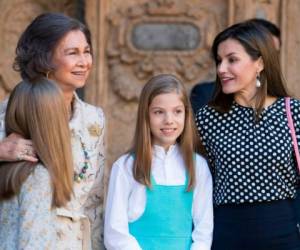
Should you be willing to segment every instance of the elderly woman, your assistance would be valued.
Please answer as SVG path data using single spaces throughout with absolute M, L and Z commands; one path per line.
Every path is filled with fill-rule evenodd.
M 33 81 L 39 77 L 44 76 L 55 81 L 62 91 L 69 115 L 69 125 L 71 133 L 71 140 L 74 166 L 74 193 L 70 201 L 62 208 L 56 209 L 56 230 L 58 237 L 58 249 L 102 249 L 102 208 L 103 202 L 102 191 L 102 180 L 104 165 L 104 115 L 102 110 L 81 101 L 76 94 L 75 90 L 85 85 L 92 66 L 92 44 L 89 30 L 80 22 L 62 14 L 52 13 L 46 13 L 35 18 L 29 25 L 21 36 L 16 49 L 15 67 L 20 73 L 23 79 Z M 4 129 L 2 121 L 1 134 L 2 140 L 0 146 L 0 159 L 7 161 L 25 160 L 30 161 L 36 161 L 35 154 L 35 149 L 30 140 L 25 140 L 18 135 L 13 134 L 5 138 Z M 1 120 L 5 119 L 6 101 L 1 106 Z

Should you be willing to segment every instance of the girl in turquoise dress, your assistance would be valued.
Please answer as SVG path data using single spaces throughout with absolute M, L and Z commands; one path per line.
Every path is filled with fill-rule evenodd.
M 192 112 L 184 87 L 178 79 L 171 75 L 158 75 L 150 80 L 144 87 L 141 94 L 138 112 L 136 130 L 133 146 L 129 153 L 122 156 L 113 165 L 110 179 L 105 218 L 104 238 L 107 249 L 154 250 L 181 250 L 190 249 L 209 250 L 212 242 L 213 219 L 212 196 L 212 182 L 211 175 L 206 162 L 201 156 L 195 153 L 197 137 L 195 131 Z

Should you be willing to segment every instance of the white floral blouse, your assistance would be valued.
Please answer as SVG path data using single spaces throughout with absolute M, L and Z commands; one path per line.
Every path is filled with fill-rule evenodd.
M 83 175 L 83 179 L 79 182 L 74 182 L 74 195 L 71 201 L 63 208 L 56 209 L 56 222 L 55 224 L 57 236 L 57 245 L 56 249 L 67 250 L 82 250 L 91 249 L 95 250 L 104 249 L 103 242 L 103 224 L 102 220 L 103 214 L 103 188 L 104 156 L 104 124 L 105 120 L 103 111 L 99 108 L 88 104 L 80 100 L 76 94 L 74 94 L 73 109 L 73 114 L 69 124 L 71 131 L 71 138 L 74 166 L 74 170 L 80 174 L 86 160 L 88 163 L 88 167 Z M 1 138 L 5 138 L 4 123 L 4 117 L 7 103 L 5 101 L 0 107 L 0 134 Z
M 16 250 L 20 249 L 25 250 L 39 249 L 48 250 L 56 249 L 56 237 L 54 221 L 56 216 L 54 211 L 51 209 L 52 199 L 52 193 L 49 172 L 41 165 L 37 165 L 33 173 L 31 173 L 22 186 L 19 194 L 8 200 L 0 202 L 0 250 Z

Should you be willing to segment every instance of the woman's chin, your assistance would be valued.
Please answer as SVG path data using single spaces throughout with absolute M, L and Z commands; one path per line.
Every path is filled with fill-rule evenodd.
M 235 92 L 235 91 L 229 88 L 222 88 L 222 92 L 225 94 L 231 94 Z

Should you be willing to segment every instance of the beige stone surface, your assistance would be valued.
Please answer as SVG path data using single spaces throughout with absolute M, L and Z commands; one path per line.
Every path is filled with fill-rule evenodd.
M 226 1 L 220 0 L 203 1 L 157 0 L 148 1 L 142 0 L 135 0 L 121 1 L 117 0 L 103 1 L 87 0 L 86 5 L 87 9 L 86 18 L 91 28 L 97 36 L 96 40 L 98 53 L 95 59 L 98 63 L 92 73 L 98 77 L 91 77 L 92 82 L 86 88 L 86 94 L 87 100 L 103 106 L 107 117 L 107 133 L 108 167 L 119 156 L 129 149 L 135 128 L 135 122 L 138 98 L 142 87 L 151 76 L 161 73 L 172 73 L 180 77 L 189 89 L 196 83 L 213 78 L 214 68 L 209 52 L 210 45 L 216 33 L 227 25 L 227 19 L 228 7 Z M 200 33 L 200 44 L 194 51 L 140 51 L 135 48 L 131 39 L 131 32 L 136 24 L 149 22 L 164 23 L 188 23 L 196 26 Z M 95 8 L 98 3 L 100 17 L 95 18 Z M 102 92 L 96 91 L 96 84 L 100 85 Z
M 300 0 L 286 0 L 282 2 L 281 21 L 281 29 L 283 34 L 282 39 L 282 44 L 281 59 L 284 73 L 287 83 L 290 94 L 300 99 L 300 76 L 299 72 L 300 58 L 300 35 L 299 31 L 300 23 Z

